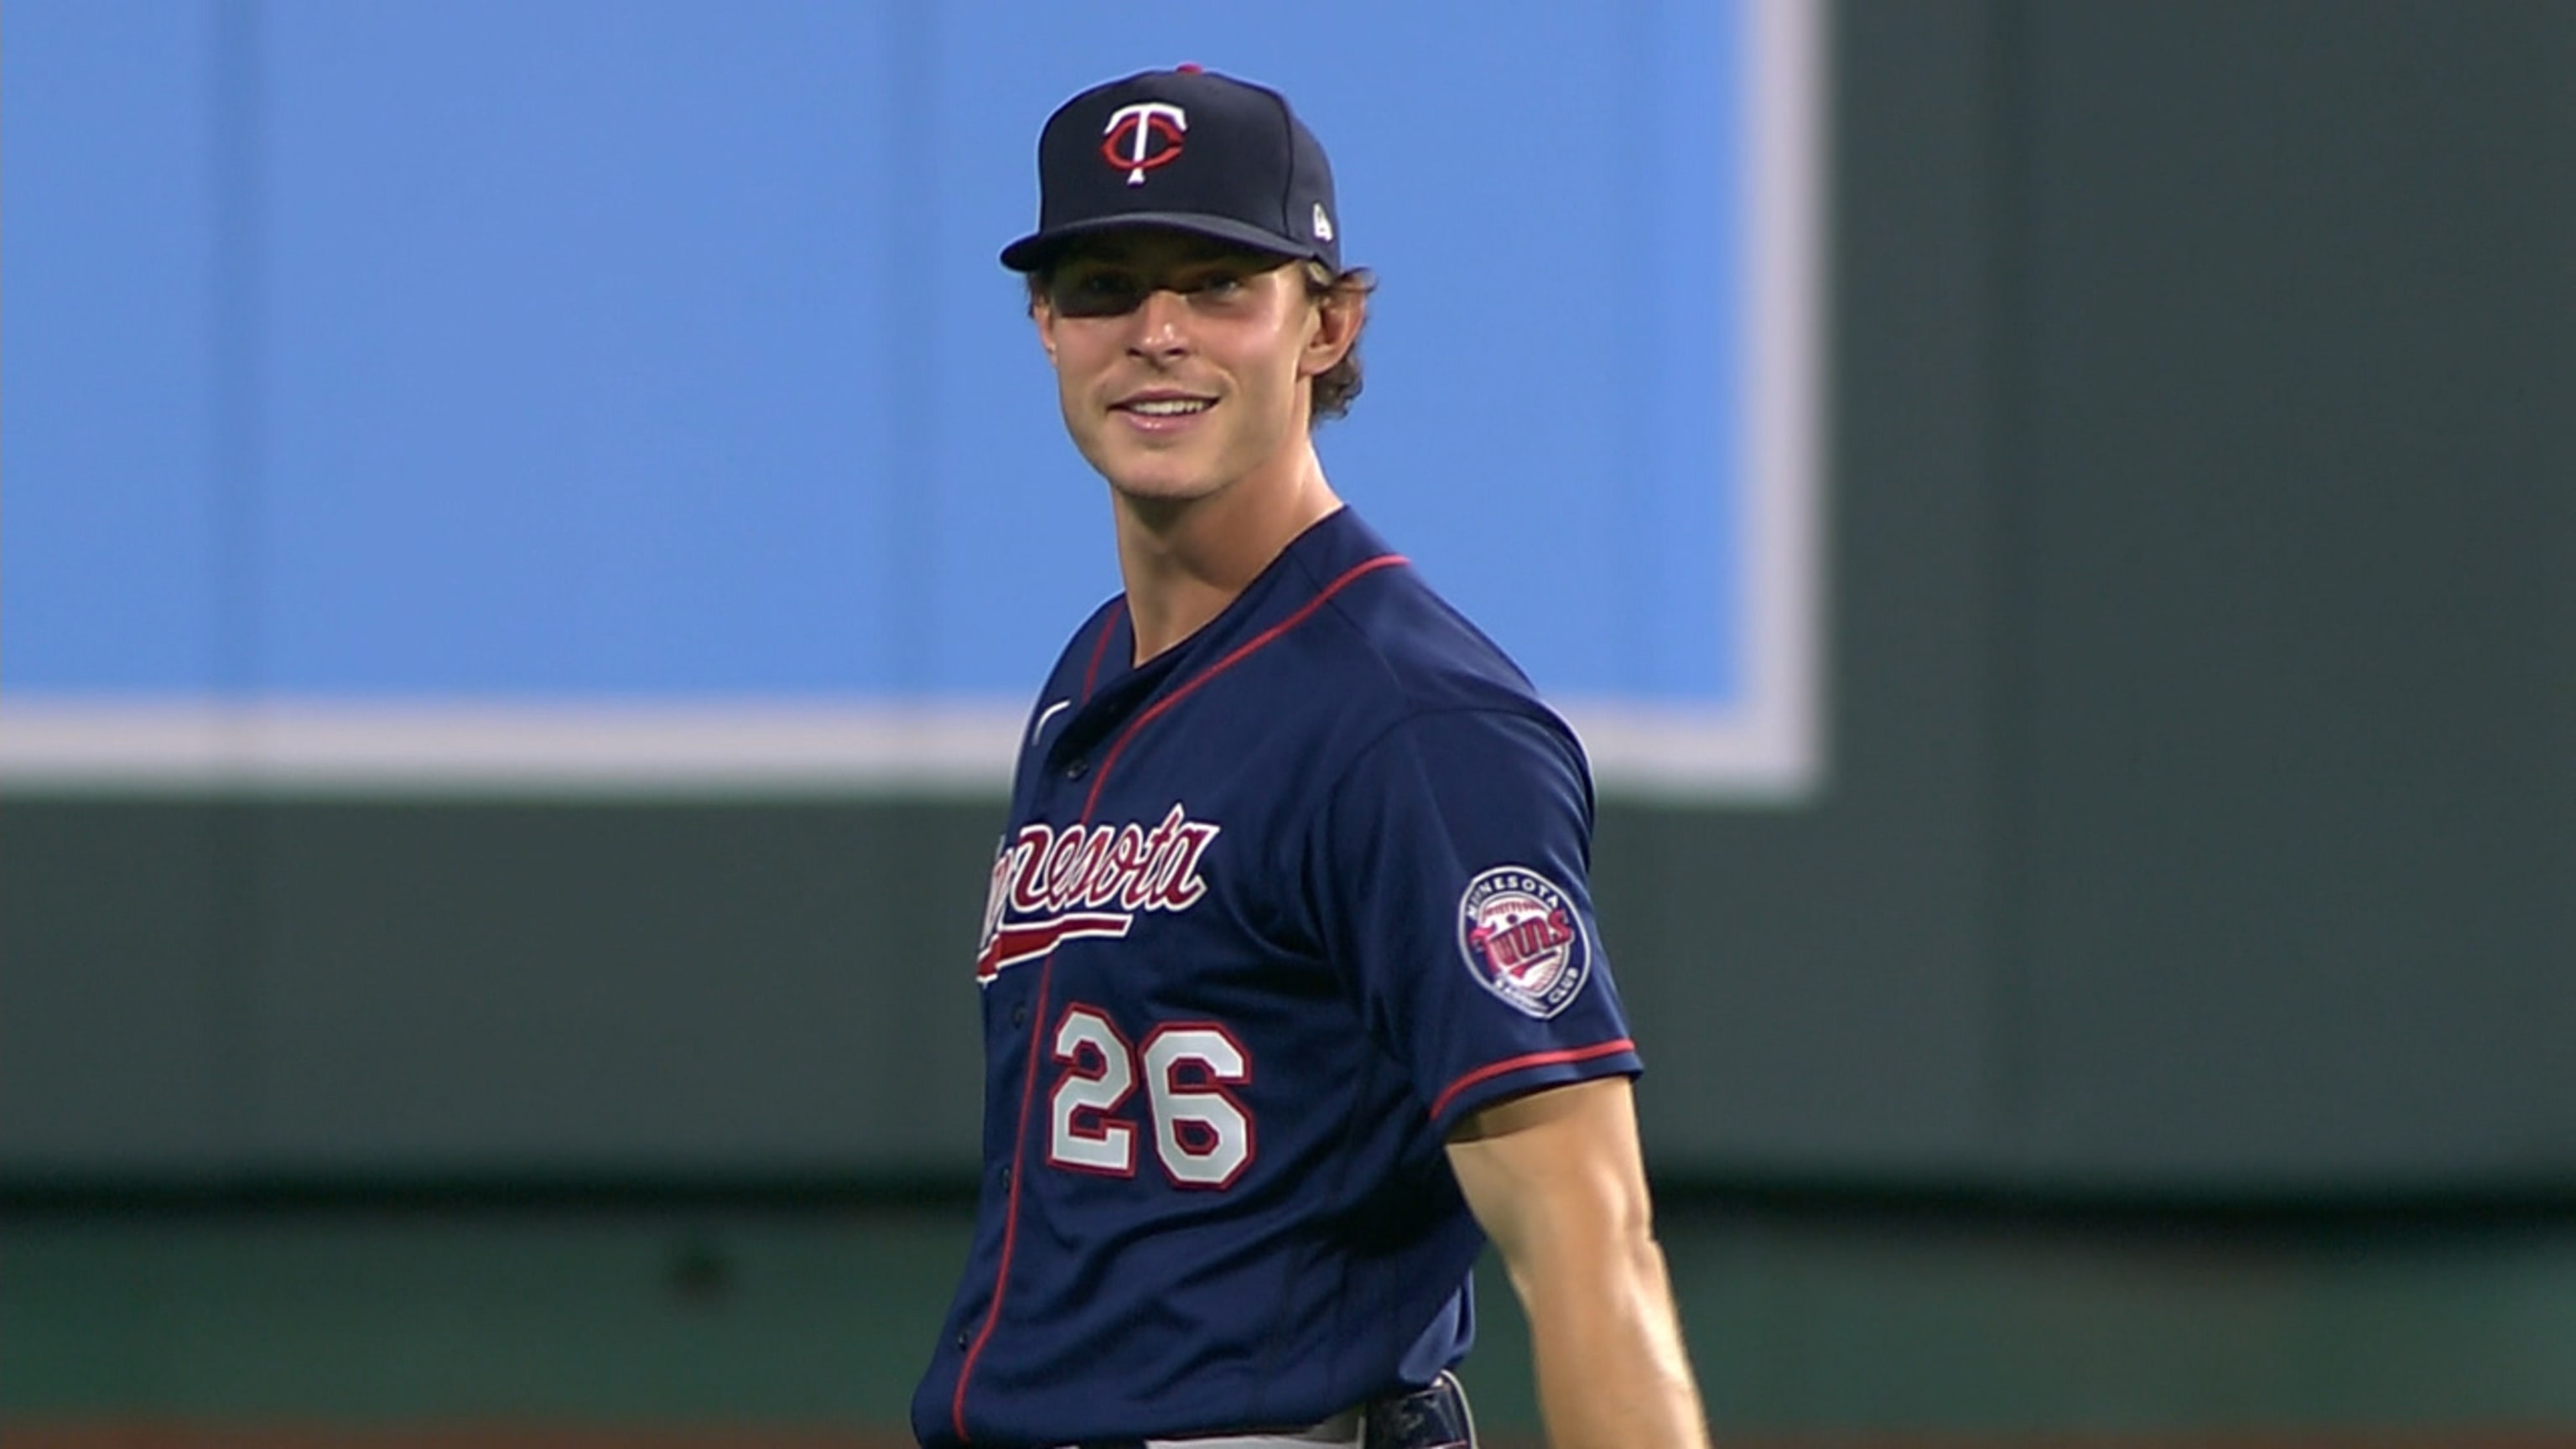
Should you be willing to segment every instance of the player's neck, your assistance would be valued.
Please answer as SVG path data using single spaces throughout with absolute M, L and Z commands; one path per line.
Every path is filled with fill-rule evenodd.
M 1146 502 L 1115 494 L 1118 551 L 1135 645 L 1134 663 L 1142 664 L 1184 641 L 1224 610 L 1296 537 L 1341 506 L 1309 444 L 1302 446 L 1274 472 L 1250 475 L 1215 493 L 1178 503 Z

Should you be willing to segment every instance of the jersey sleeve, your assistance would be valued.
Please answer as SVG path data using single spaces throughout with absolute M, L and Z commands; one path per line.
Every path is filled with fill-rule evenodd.
M 1578 747 L 1549 722 L 1501 709 L 1461 709 L 1409 717 L 1363 751 L 1331 790 L 1308 842 L 1303 874 L 1322 943 L 1359 1004 L 1370 1035 L 1408 1070 L 1420 1101 L 1441 1134 L 1486 1104 L 1544 1087 L 1641 1070 L 1601 945 L 1589 891 L 1590 790 Z

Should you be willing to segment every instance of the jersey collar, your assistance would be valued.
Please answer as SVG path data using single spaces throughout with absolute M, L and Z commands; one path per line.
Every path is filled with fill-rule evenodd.
M 1182 642 L 1141 666 L 1130 665 L 1134 648 L 1132 622 L 1122 599 L 1106 611 L 1100 626 L 1106 635 L 1075 651 L 1087 656 L 1097 649 L 1099 661 L 1090 696 L 1079 701 L 1048 750 L 1050 768 L 1089 754 L 1113 732 L 1173 688 L 1180 687 L 1248 641 L 1309 604 L 1322 589 L 1357 563 L 1392 552 L 1381 538 L 1346 504 L 1302 531 L 1220 613 Z

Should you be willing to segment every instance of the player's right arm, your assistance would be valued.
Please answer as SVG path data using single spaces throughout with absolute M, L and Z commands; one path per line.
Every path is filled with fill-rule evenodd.
M 1708 1439 L 1699 1398 L 1683 1346 L 1663 1256 L 1654 1236 L 1629 1083 L 1623 1076 L 1559 1086 L 1496 1103 L 1471 1115 L 1451 1133 L 1446 1151 L 1468 1204 L 1500 1252 L 1531 1328 L 1539 1396 L 1553 1449 L 1705 1449 Z

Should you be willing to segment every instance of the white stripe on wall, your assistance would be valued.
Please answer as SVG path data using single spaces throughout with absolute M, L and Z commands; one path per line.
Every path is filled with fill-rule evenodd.
M 249 705 L 19 697 L 0 705 L 0 786 L 18 794 L 577 798 L 999 798 L 1006 793 L 1026 711 L 999 703 L 888 705 L 425 704 L 276 702 Z M 1605 794 L 1791 804 L 1806 792 L 1809 758 L 1793 741 L 1720 714 L 1576 705 L 1564 710 L 1583 738 Z

